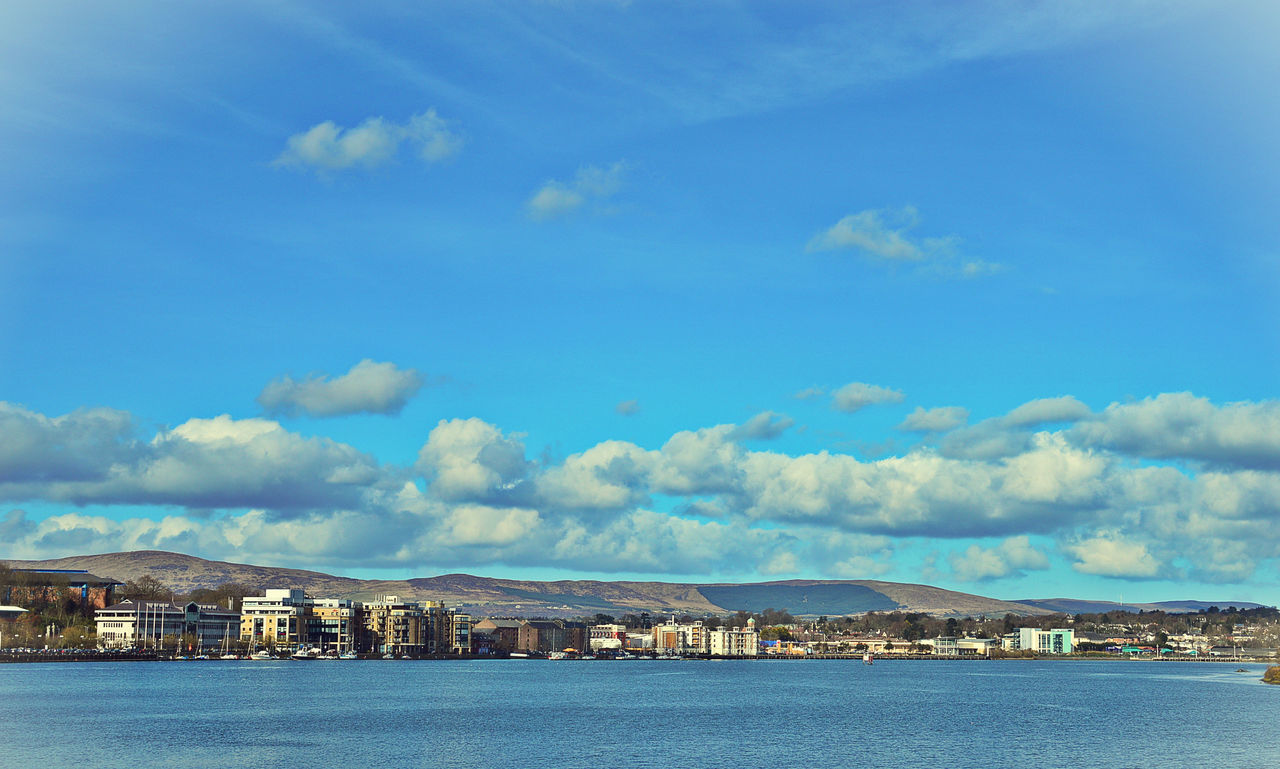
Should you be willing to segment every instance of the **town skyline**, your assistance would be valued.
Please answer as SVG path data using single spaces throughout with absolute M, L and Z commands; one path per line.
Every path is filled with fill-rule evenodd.
M 1271 202 L 1280 198 L 1280 109 L 1270 94 L 1280 69 L 1280 12 L 1262 2 L 1130 3 L 912 3 L 862 7 L 578 2 L 415 7 L 229 3 L 210 10 L 153 3 L 87 7 L 58 2 L 0 8 L 0 99 L 0 559 L 41 559 L 96 552 L 159 550 L 383 580 L 463 572 L 503 578 L 748 582 L 793 579 L 891 580 L 1004 598 L 1069 596 L 1126 602 L 1214 598 L 1280 605 L 1280 235 Z

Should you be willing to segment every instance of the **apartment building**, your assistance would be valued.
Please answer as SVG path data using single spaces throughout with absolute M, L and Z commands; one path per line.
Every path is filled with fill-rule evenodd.
M 363 626 L 369 640 L 371 651 L 399 656 L 419 656 L 426 652 L 426 628 L 424 624 L 424 607 L 417 603 L 401 601 L 396 595 L 381 595 L 375 601 L 363 603 Z
M 309 643 L 310 619 L 315 600 L 307 597 L 302 589 L 266 589 L 263 596 L 244 597 L 240 616 L 240 638 L 255 647 L 271 646 L 283 648 L 292 648 Z
M 708 649 L 710 654 L 720 656 L 758 656 L 760 635 L 755 626 L 754 620 L 749 619 L 746 627 L 707 631 Z
M 653 645 L 655 650 L 679 654 L 703 654 L 710 653 L 710 641 L 708 630 L 700 620 L 690 623 L 677 623 L 673 617 L 672 622 L 654 625 L 652 632 L 654 641 Z

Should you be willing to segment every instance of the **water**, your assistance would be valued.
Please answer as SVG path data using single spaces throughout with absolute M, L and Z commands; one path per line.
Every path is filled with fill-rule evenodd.
M 1038 767 L 1280 767 L 1280 688 L 1259 683 L 1265 666 L 1108 661 L 1008 662 L 880 661 L 869 667 L 850 661 L 570 662 L 520 661 L 449 661 L 100 663 L 0 665 L 0 768 L 283 766 L 334 767 L 752 767 L 946 766 L 950 768 L 1007 766 L 1026 761 Z

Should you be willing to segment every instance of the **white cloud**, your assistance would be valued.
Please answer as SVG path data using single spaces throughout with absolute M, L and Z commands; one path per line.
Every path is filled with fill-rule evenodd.
M 912 232 L 920 223 L 919 211 L 911 206 L 896 208 L 867 209 L 844 217 L 829 228 L 811 238 L 805 249 L 810 252 L 835 251 L 852 251 L 882 262 L 916 264 L 918 274 L 942 278 L 960 278 L 969 279 L 1003 271 L 1003 265 L 979 259 L 963 258 L 957 253 L 958 238 L 952 235 L 937 237 L 916 237 Z
M 1101 447 L 1148 458 L 1193 460 L 1216 466 L 1274 470 L 1280 470 L 1280 401 L 1229 403 L 1218 407 L 1207 399 L 1184 392 L 1164 394 L 1131 403 L 1113 403 L 1093 420 L 1080 423 L 1071 433 L 1073 439 L 1084 445 Z
M 1154 578 L 1160 573 L 1161 565 L 1149 552 L 1144 544 L 1127 541 L 1114 532 L 1105 532 L 1064 548 L 1078 560 L 1072 565 L 1075 570 L 1083 573 L 1111 577 L 1138 578 Z
M 361 413 L 397 414 L 425 383 L 422 375 L 413 369 L 400 369 L 390 362 L 378 363 L 366 358 L 355 365 L 344 375 L 331 379 L 323 375 L 312 375 L 299 381 L 287 376 L 270 382 L 257 398 L 258 403 L 269 412 L 292 415 L 302 412 L 314 417 L 340 416 Z
M 498 428 L 477 418 L 441 420 L 431 432 L 419 453 L 416 469 L 431 480 L 430 491 L 442 499 L 457 502 L 486 502 L 508 496 L 526 477 L 532 467 L 525 457 L 525 448 L 517 438 L 505 436 Z
M 946 432 L 962 425 L 967 421 L 969 414 L 968 409 L 953 407 L 939 407 L 926 410 L 922 407 L 918 407 L 899 424 L 896 429 L 913 432 Z
M 940 449 L 945 455 L 959 458 L 991 460 L 1015 455 L 1027 450 L 1031 441 L 1031 429 L 1048 424 L 1074 422 L 1089 418 L 1092 413 L 1087 406 L 1071 395 L 1051 398 L 1035 399 L 1019 406 L 1005 415 L 985 420 L 974 425 L 951 432 L 941 442 Z
M 373 168 L 392 162 L 404 142 L 411 145 L 420 159 L 428 163 L 435 163 L 453 156 L 461 149 L 462 140 L 432 108 L 423 113 L 411 116 L 405 124 L 398 124 L 380 117 L 369 117 L 354 128 L 345 129 L 330 121 L 324 121 L 303 132 L 290 136 L 286 141 L 286 149 L 274 160 L 274 165 L 322 171 L 338 171 L 356 167 Z
M 924 244 L 912 240 L 907 233 L 919 223 L 919 215 L 914 207 L 909 206 L 899 209 L 870 209 L 846 216 L 830 228 L 812 239 L 807 250 L 816 251 L 850 249 L 888 260 L 917 261 L 924 259 L 926 255 Z
M 561 217 L 577 211 L 589 202 L 601 202 L 615 195 L 621 187 L 627 167 L 624 162 L 618 161 L 606 167 L 586 166 L 578 170 L 573 180 L 568 182 L 549 180 L 533 194 L 526 204 L 527 214 L 535 220 L 546 220 Z
M 287 431 L 273 421 L 257 419 L 235 420 L 225 414 L 211 419 L 193 419 L 170 430 L 160 430 L 148 443 L 133 438 L 129 415 L 109 410 L 90 410 L 52 419 L 9 405 L 0 414 L 6 440 L 0 444 L 28 450 L 15 455 L 0 448 L 0 499 L 37 499 L 84 504 L 178 505 L 190 508 L 236 508 L 260 506 L 291 514 L 318 507 L 358 504 L 364 491 L 379 481 L 381 471 L 375 459 L 349 446 L 323 438 L 305 438 Z M 10 434 L 19 439 L 9 444 Z
M 131 415 L 103 408 L 51 418 L 11 404 L 0 405 L 0 501 L 148 506 L 164 515 L 161 521 L 69 514 L 34 520 L 18 509 L 0 518 L 0 536 L 13 554 L 62 555 L 94 549 L 177 549 L 217 557 L 260 557 L 278 562 L 396 564 L 479 565 L 497 563 L 670 573 L 710 573 L 722 569 L 787 571 L 788 562 L 828 575 L 869 576 L 891 567 L 894 537 L 999 538 L 999 545 L 978 544 L 953 554 L 950 573 L 964 580 L 992 579 L 1042 567 L 1048 554 L 1030 545 L 1029 535 L 1053 539 L 1077 571 L 1128 580 L 1183 574 L 1210 581 L 1243 581 L 1280 558 L 1275 512 L 1280 509 L 1280 473 L 1262 469 L 1160 465 L 1107 446 L 1084 445 L 1068 422 L 1083 412 L 1077 400 L 1061 398 L 1031 401 L 1005 415 L 1003 435 L 1019 435 L 1017 450 L 991 457 L 945 455 L 926 446 L 873 462 L 826 451 L 795 456 L 743 447 L 743 426 L 723 425 L 675 433 L 656 450 L 618 440 L 605 440 L 560 460 L 530 461 L 520 437 L 479 419 L 442 420 L 429 432 L 413 469 L 385 466 L 347 444 L 296 435 L 270 419 L 196 418 L 141 440 Z M 1219 411 L 1259 415 L 1246 404 L 1232 404 L 1196 422 L 1218 424 Z M 780 416 L 768 411 L 752 419 L 766 432 L 777 430 Z M 165 506 L 188 508 L 187 515 L 173 515 Z M 647 509 L 660 501 L 669 513 Z M 1029 431 L 1049 423 L 1058 430 Z
M 1025 570 L 1043 570 L 1049 568 L 1049 561 L 1045 554 L 1031 545 L 1029 538 L 1025 535 L 1008 538 L 991 548 L 984 548 L 977 544 L 970 545 L 963 553 L 954 553 L 949 556 L 949 561 L 957 579 L 968 582 L 987 580 L 1021 574 Z
M 858 382 L 852 382 L 836 390 L 832 395 L 832 406 L 837 410 L 848 413 L 855 412 L 865 407 L 876 404 L 901 402 L 905 397 L 902 392 L 879 386 Z
M 632 399 L 619 402 L 615 407 L 615 412 L 620 415 L 627 416 L 631 416 L 640 412 L 640 406 L 638 400 Z

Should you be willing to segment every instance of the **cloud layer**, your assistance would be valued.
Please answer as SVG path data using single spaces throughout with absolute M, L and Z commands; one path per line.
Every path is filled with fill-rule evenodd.
M 184 549 L 208 555 L 265 558 L 291 553 L 290 562 L 340 563 L 366 557 L 369 565 L 430 564 L 439 568 L 499 563 L 585 570 L 714 574 L 725 570 L 782 575 L 803 568 L 833 577 L 882 574 L 903 543 L 931 542 L 942 549 L 952 577 L 961 581 L 1000 580 L 1062 563 L 1081 573 L 1127 579 L 1190 577 L 1210 582 L 1244 580 L 1280 556 L 1280 475 L 1273 470 L 1280 451 L 1257 422 L 1275 413 L 1275 402 L 1214 404 L 1188 394 L 1171 394 L 1092 411 L 1074 397 L 1041 398 L 897 455 L 869 462 L 827 451 L 795 455 L 747 448 L 744 441 L 778 438 L 792 425 L 789 417 L 766 410 L 743 423 L 675 432 L 656 449 L 621 440 L 606 440 L 557 461 L 532 459 L 522 437 L 478 418 L 441 420 L 428 432 L 412 467 L 390 467 L 349 445 L 323 438 L 304 438 L 267 419 L 197 418 L 143 437 L 130 414 L 93 408 L 52 418 L 12 404 L 0 404 L 0 498 L 17 506 L 27 501 L 178 508 L 157 520 L 68 513 L 34 521 L 15 506 L 0 525 L 14 557 L 133 547 Z M 931 431 L 957 423 L 960 414 L 925 410 L 907 419 Z M 981 427 L 960 443 L 967 451 L 947 451 L 952 436 Z

